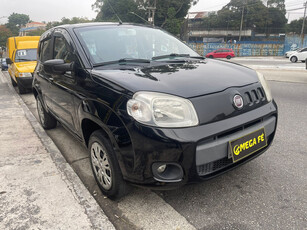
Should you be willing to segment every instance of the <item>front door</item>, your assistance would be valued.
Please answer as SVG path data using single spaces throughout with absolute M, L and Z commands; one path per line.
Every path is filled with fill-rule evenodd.
M 49 91 L 48 99 L 49 107 L 58 118 L 61 122 L 63 124 L 74 132 L 76 132 L 76 113 L 74 104 L 73 91 L 75 87 L 76 81 L 76 77 L 74 71 L 70 71 L 61 75 L 53 74 L 52 77 L 52 82 Z M 76 62 L 76 58 L 73 52 L 73 48 L 70 41 L 66 41 L 70 39 L 68 33 L 64 30 L 57 30 L 54 34 L 53 59 L 62 59 L 65 63 L 69 63 Z

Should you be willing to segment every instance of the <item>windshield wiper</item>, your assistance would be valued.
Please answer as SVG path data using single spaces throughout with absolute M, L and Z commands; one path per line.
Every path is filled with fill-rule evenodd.
M 147 59 L 141 59 L 127 58 L 123 58 L 118 60 L 113 61 L 97 63 L 93 65 L 95 67 L 107 65 L 116 64 L 134 63 L 150 63 L 151 61 Z
M 179 57 L 185 57 L 199 59 L 203 59 L 201 60 L 205 59 L 204 57 L 200 56 L 191 56 L 188 54 L 182 54 L 172 53 L 168 55 L 164 55 L 152 57 L 152 60 L 156 60 L 168 58 Z
M 190 55 L 188 54 L 184 54 L 170 53 L 172 54 L 158 56 L 152 57 L 152 60 L 156 60 L 168 58 L 177 57 L 190 57 Z

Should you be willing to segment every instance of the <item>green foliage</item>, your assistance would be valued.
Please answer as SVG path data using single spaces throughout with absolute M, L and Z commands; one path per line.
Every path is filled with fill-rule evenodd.
M 7 22 L 6 27 L 10 29 L 15 37 L 16 36 L 19 34 L 19 30 L 21 27 L 22 26 L 26 25 L 29 21 L 30 20 L 29 16 L 24 14 L 12 13 L 8 18 L 8 24 Z
M 111 7 L 111 5 L 123 22 L 140 23 L 146 23 L 148 16 L 148 11 L 146 8 L 154 5 L 154 0 L 101 0 L 97 0 L 93 5 L 93 7 L 98 13 L 95 21 L 112 21 L 117 22 L 118 20 Z M 180 33 L 182 23 L 184 22 L 184 18 L 187 14 L 189 9 L 192 4 L 196 4 L 199 0 L 156 0 L 156 5 L 155 18 L 154 25 L 164 28 L 170 32 L 176 35 Z
M 285 0 L 268 0 L 267 2 L 267 6 L 272 8 L 276 8 L 283 12 L 284 14 L 286 13 Z
M 257 32 L 264 33 L 275 32 L 276 29 L 284 30 L 287 22 L 285 15 L 285 11 L 283 10 L 281 2 L 285 3 L 284 0 L 272 0 L 267 3 L 270 2 L 269 7 L 265 6 L 261 0 L 231 0 L 230 2 L 219 11 L 218 11 L 217 15 L 212 15 L 204 19 L 203 24 L 205 27 L 214 28 L 239 30 L 241 22 L 242 12 L 243 10 L 243 29 L 252 29 Z M 281 4 L 274 4 L 278 1 Z
M 40 36 L 47 30 L 38 29 L 40 30 L 31 31 L 27 32 L 27 36 Z
M 292 33 L 301 34 L 301 31 L 303 22 L 303 18 L 299 18 L 301 19 L 291 21 L 291 23 L 287 25 L 286 29 L 287 33 Z M 307 34 L 307 23 L 305 20 L 304 34 Z
M 78 17 L 74 17 L 70 19 L 68 18 L 63 17 L 61 20 L 61 21 L 52 22 L 48 22 L 46 28 L 47 31 L 49 29 L 60 25 L 69 24 L 73 24 L 84 23 L 91 22 L 91 20 L 86 19 L 88 18 Z
M 93 6 L 98 12 L 96 19 L 96 21 L 105 21 L 118 22 L 118 20 L 111 7 L 112 6 L 115 11 L 123 22 L 144 23 L 144 22 L 141 18 L 142 18 L 146 18 L 145 11 L 140 9 L 139 10 L 139 6 L 136 1 L 132 0 L 96 0 L 96 2 Z M 135 15 L 135 14 L 140 15 L 138 16 L 142 17 L 140 18 L 136 16 Z
M 2 25 L 0 25 L 0 47 L 2 47 L 6 46 L 7 38 L 8 38 L 12 36 L 13 36 L 13 34 L 6 26 Z

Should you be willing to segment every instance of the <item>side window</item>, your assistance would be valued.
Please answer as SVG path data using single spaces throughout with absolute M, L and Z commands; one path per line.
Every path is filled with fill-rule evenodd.
M 51 38 L 47 39 L 41 42 L 39 56 L 40 61 L 43 62 L 44 62 L 52 58 L 51 55 L 51 46 L 50 48 L 51 43 L 51 39 L 49 39 Z
M 70 50 L 69 46 L 65 39 L 66 38 L 60 37 L 55 37 L 54 43 L 53 58 L 56 59 L 62 59 L 66 62 L 64 63 L 71 63 L 71 62 L 75 60 L 73 60 L 74 56 Z

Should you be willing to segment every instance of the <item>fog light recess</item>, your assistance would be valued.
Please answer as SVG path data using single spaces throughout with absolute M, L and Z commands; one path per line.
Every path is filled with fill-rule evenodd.
M 154 177 L 154 179 L 160 182 L 180 182 L 183 178 L 183 172 L 182 168 L 179 164 L 175 163 L 166 163 L 160 162 L 162 163 L 154 163 L 152 166 L 152 170 Z

